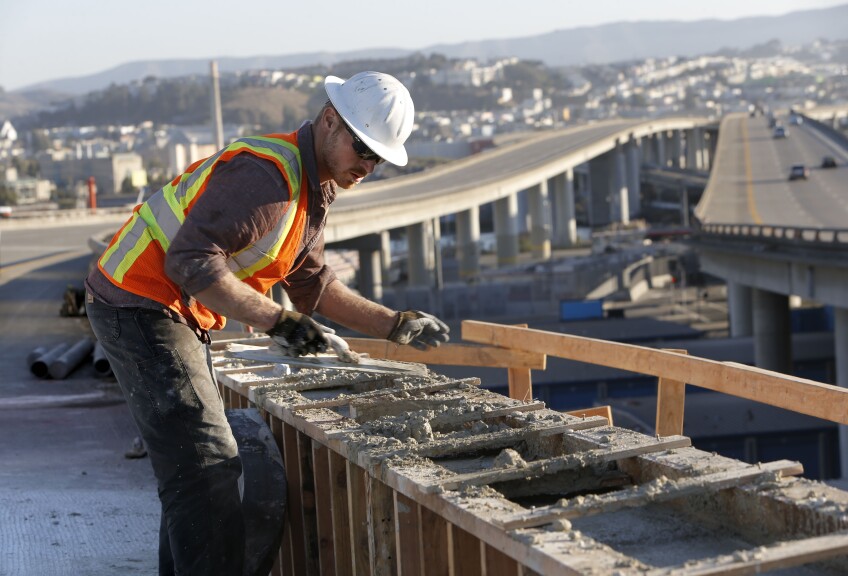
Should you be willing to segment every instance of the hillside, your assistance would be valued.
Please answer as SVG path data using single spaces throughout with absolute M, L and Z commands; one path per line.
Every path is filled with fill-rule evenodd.
M 239 91 L 223 105 L 223 114 L 229 121 L 241 124 L 251 124 L 264 127 L 269 131 L 276 130 L 286 132 L 295 130 L 305 118 L 309 117 L 308 96 L 304 93 L 291 90 L 272 89 L 251 87 Z

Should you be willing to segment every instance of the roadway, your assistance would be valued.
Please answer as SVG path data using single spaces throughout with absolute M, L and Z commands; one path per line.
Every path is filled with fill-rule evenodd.
M 726 117 L 722 125 L 717 158 L 709 184 L 697 211 L 703 223 L 773 225 L 778 226 L 816 228 L 844 228 L 848 219 L 848 197 L 846 193 L 845 180 L 848 169 L 848 151 L 808 123 L 791 126 L 785 116 L 778 118 L 788 131 L 788 138 L 776 139 L 765 116 L 751 118 L 743 113 Z M 809 179 L 789 181 L 790 167 L 802 163 L 810 169 Z M 834 156 L 838 168 L 826 169 L 820 167 L 823 156 Z
M 91 252 L 88 243 L 90 237 L 107 232 L 114 233 L 122 222 L 129 218 L 130 208 L 122 214 L 95 216 L 86 215 L 73 218 L 52 219 L 12 220 L 0 222 L 0 279 L 5 275 L 12 273 L 11 267 L 18 264 L 62 254 L 86 251 Z
M 540 134 L 511 145 L 491 150 L 420 173 L 362 185 L 354 190 L 341 192 L 333 206 L 326 233 L 328 243 L 341 241 L 417 223 L 441 216 L 456 213 L 494 201 L 534 185 L 614 149 L 617 141 L 624 145 L 631 137 L 640 138 L 667 130 L 683 130 L 710 123 L 705 118 L 670 118 L 647 120 L 612 120 Z

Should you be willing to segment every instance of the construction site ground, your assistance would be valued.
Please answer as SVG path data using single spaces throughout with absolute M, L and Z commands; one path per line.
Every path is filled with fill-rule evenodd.
M 62 380 L 39 379 L 32 375 L 24 359 L 35 347 L 77 341 L 90 332 L 86 317 L 61 318 L 58 314 L 64 286 L 78 283 L 90 260 L 90 253 L 80 252 L 5 267 L 0 273 L 0 431 L 0 567 L 1 576 L 156 574 L 159 510 L 155 481 L 148 459 L 125 459 L 137 432 L 115 381 L 96 377 L 90 360 Z

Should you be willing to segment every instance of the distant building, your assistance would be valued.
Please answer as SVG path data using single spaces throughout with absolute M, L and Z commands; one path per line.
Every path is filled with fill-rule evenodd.
M 503 79 L 503 69 L 505 65 L 515 63 L 518 59 L 512 58 L 499 61 L 489 66 L 481 66 L 474 60 L 464 60 L 453 63 L 450 67 L 433 71 L 430 79 L 434 84 L 472 86 L 482 86 L 494 81 Z
M 21 178 L 5 182 L 5 186 L 10 189 L 15 193 L 18 205 L 31 204 L 50 201 L 56 188 L 55 184 L 49 180 L 32 178 Z
M 17 132 L 13 125 L 8 120 L 0 122 L 0 158 L 8 158 L 15 155 L 16 144 L 18 137 Z
M 197 161 L 208 157 L 218 152 L 212 132 L 208 126 L 199 126 L 195 127 L 176 127 L 172 129 L 168 146 L 168 172 L 174 176 L 183 173 L 187 167 Z M 225 145 L 241 136 L 241 130 L 237 128 L 224 126 L 224 139 Z
M 7 120 L 0 124 L 0 147 L 11 147 L 16 141 L 18 137 L 17 132 L 13 125 Z
M 92 155 L 66 150 L 54 150 L 38 153 L 37 158 L 42 176 L 61 187 L 70 188 L 80 181 L 86 182 L 89 177 L 94 177 L 100 193 L 115 194 L 119 193 L 125 179 L 130 178 L 134 185 L 146 185 L 146 175 L 140 155 L 132 152 L 128 153 L 100 154 Z

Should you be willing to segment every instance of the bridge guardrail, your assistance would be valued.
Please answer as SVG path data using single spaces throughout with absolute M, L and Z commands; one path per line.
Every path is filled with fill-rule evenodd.
M 845 148 L 848 148 L 848 135 L 830 125 L 805 114 L 801 114 L 805 122 L 808 122 L 814 126 L 818 130 L 836 141 Z
M 744 242 L 751 242 L 771 244 L 777 246 L 790 246 L 798 248 L 833 249 L 844 249 L 848 244 L 848 229 L 834 228 L 813 228 L 792 226 L 727 223 L 700 223 L 696 228 L 698 236 L 709 239 L 728 238 Z

